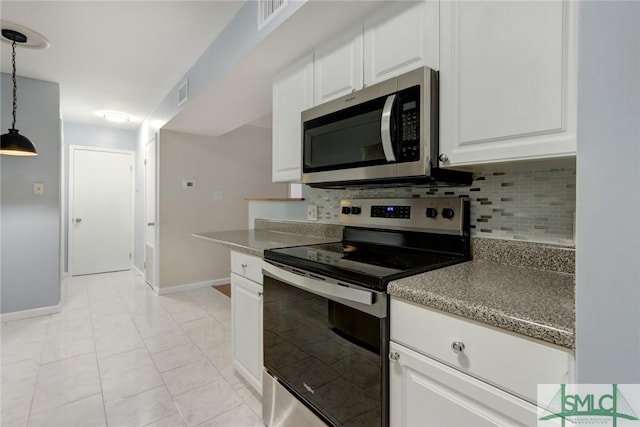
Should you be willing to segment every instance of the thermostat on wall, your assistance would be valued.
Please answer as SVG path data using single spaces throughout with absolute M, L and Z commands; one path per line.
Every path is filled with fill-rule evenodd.
M 183 180 L 183 185 L 182 185 L 184 189 L 188 189 L 196 187 L 195 186 L 195 182 L 192 180 Z

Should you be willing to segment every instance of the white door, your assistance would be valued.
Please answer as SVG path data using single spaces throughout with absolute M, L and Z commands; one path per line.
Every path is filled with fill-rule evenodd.
M 92 274 L 113 271 L 127 270 L 131 268 L 133 225 L 132 209 L 133 205 L 133 173 L 134 153 L 129 151 L 108 150 L 71 146 L 70 200 L 71 234 L 70 239 L 71 259 L 70 270 L 73 275 Z
M 155 137 L 147 143 L 145 147 L 145 280 L 150 286 L 155 286 L 155 261 L 154 263 L 156 240 L 156 222 L 155 218 L 156 214 L 156 140 Z

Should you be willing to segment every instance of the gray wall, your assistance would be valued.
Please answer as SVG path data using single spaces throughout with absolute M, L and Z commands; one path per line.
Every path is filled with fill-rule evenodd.
M 604 2 L 589 1 L 579 3 L 578 125 L 577 204 L 577 296 L 576 300 L 577 332 L 576 353 L 577 383 L 640 383 L 640 318 L 637 311 L 640 306 L 640 156 L 640 2 Z
M 0 312 L 5 313 L 57 305 L 60 299 L 60 203 L 61 149 L 61 134 L 59 100 L 59 84 L 18 77 L 18 107 L 16 128 L 36 144 L 39 155 L 35 157 L 0 156 L 1 194 L 0 198 L 1 260 Z M 6 133 L 11 124 L 11 97 L 11 76 L 3 73 L 1 77 L 1 132 Z M 39 196 L 33 195 L 32 186 L 34 182 L 43 182 L 45 187 L 44 195 Z
M 93 147 L 108 149 L 136 151 L 137 135 L 137 131 L 118 129 L 111 127 L 102 127 L 75 123 L 63 122 L 64 158 L 63 204 L 64 229 L 63 234 L 64 244 L 63 248 L 64 272 L 68 272 L 68 249 L 69 199 L 69 190 L 68 186 L 69 180 L 69 146 L 73 145 Z M 136 178 L 136 200 L 137 194 L 141 191 L 138 185 L 138 181 Z

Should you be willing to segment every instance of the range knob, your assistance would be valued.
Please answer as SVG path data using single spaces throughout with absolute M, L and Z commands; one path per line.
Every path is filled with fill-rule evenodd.
M 361 214 L 361 207 L 360 207 L 355 206 L 351 208 L 351 213 L 355 215 L 357 215 Z
M 453 209 L 449 208 L 443 208 L 442 213 L 443 218 L 447 219 L 451 219 L 455 216 L 455 212 Z
M 347 206 L 343 206 L 341 210 L 341 213 L 345 215 L 348 215 L 352 213 L 351 207 Z
M 438 212 L 436 208 L 434 208 L 430 207 L 426 209 L 426 217 L 431 218 L 436 218 L 438 214 Z

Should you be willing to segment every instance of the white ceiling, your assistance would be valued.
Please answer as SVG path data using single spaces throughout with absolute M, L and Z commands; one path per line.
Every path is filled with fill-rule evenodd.
M 48 37 L 51 46 L 46 50 L 19 49 L 17 53 L 17 75 L 60 83 L 62 112 L 64 121 L 137 129 L 141 123 L 113 124 L 94 115 L 97 110 L 121 110 L 144 120 L 151 113 L 191 67 L 243 5 L 243 0 L 156 1 L 152 0 L 128 1 L 59 1 L 1 0 L 0 12 L 1 18 L 30 28 Z M 378 0 L 311 0 L 200 94 L 195 94 L 178 114 L 165 125 L 165 129 L 217 136 L 249 123 L 256 126 L 271 127 L 271 85 L 273 73 L 340 33 L 386 2 Z M 10 73 L 10 44 L 0 43 L 2 71 Z
M 62 115 L 65 121 L 137 129 L 141 123 L 135 122 L 124 125 L 114 125 L 94 115 L 97 110 L 119 110 L 143 119 L 152 111 L 224 28 L 242 5 L 242 1 L 27 1 L 4 1 L 0 3 L 1 18 L 30 28 L 47 37 L 51 45 L 48 49 L 40 50 L 22 48 L 17 50 L 17 75 L 60 83 Z M 1 72 L 11 73 L 11 46 L 3 42 L 0 46 Z

